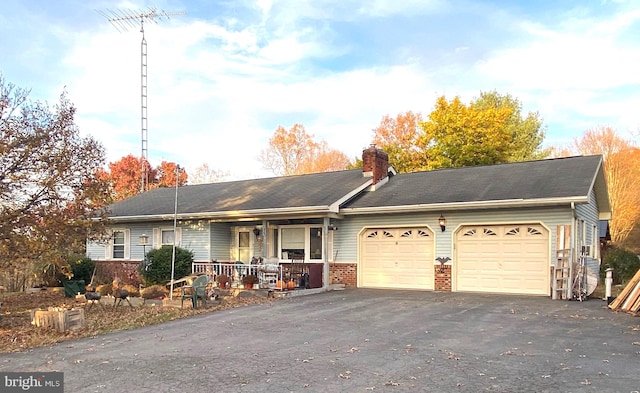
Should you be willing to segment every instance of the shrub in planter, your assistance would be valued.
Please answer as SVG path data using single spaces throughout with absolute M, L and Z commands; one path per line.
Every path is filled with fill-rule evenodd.
M 173 250 L 173 246 L 164 246 L 161 248 L 152 250 L 147 253 L 148 264 L 141 264 L 139 271 L 144 280 L 145 285 L 149 286 L 154 285 L 165 285 L 171 278 L 171 263 Z M 193 252 L 176 246 L 175 253 L 174 278 L 183 277 L 191 273 L 193 258 L 194 260 Z
M 217 275 L 215 280 L 220 288 L 225 288 L 229 285 L 230 281 L 229 277 L 223 274 L 219 274 L 221 275 Z
M 251 274 L 244 276 L 242 279 L 242 283 L 243 283 L 245 287 L 250 288 L 259 283 L 259 280 L 257 276 L 252 274 Z

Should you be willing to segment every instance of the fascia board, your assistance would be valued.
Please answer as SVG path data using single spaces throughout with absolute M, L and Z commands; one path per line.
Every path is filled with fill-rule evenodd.
M 364 183 L 360 186 L 350 192 L 330 205 L 329 204 L 329 209 L 331 212 L 338 213 L 341 205 L 355 196 L 359 194 L 366 189 L 373 183 L 373 179 L 369 179 Z
M 233 219 L 235 218 L 239 220 L 245 217 L 257 217 L 282 216 L 288 214 L 294 215 L 309 214 L 320 214 L 335 213 L 330 210 L 328 206 L 307 206 L 303 207 L 265 209 L 243 210 L 216 212 L 180 213 L 176 215 L 177 219 L 183 220 L 192 219 Z M 172 220 L 175 214 L 157 214 L 155 215 L 135 215 L 129 216 L 107 217 L 112 222 L 150 221 L 157 221 Z
M 531 199 L 518 199 L 494 201 L 464 202 L 429 204 L 422 204 L 399 206 L 369 207 L 363 208 L 349 208 L 341 209 L 341 213 L 345 215 L 371 214 L 380 213 L 397 213 L 423 211 L 456 210 L 463 210 L 518 207 L 528 207 L 570 204 L 571 202 L 578 203 L 589 203 L 588 195 L 580 197 L 551 198 Z

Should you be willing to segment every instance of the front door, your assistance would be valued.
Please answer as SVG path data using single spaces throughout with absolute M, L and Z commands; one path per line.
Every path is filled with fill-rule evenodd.
M 251 249 L 252 247 L 251 236 L 252 234 L 250 230 L 239 229 L 237 235 L 237 260 L 249 264 L 251 261 L 252 253 Z

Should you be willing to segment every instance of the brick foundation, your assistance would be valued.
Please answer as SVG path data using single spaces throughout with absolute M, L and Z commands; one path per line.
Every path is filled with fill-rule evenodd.
M 329 278 L 330 284 L 344 284 L 347 286 L 357 287 L 357 265 L 353 263 L 343 264 L 334 263 L 330 263 L 329 268 Z
M 451 267 L 450 265 L 445 265 L 441 266 L 439 265 L 434 265 L 434 290 L 438 291 L 451 292 L 452 288 Z
M 94 281 L 96 283 L 110 283 L 117 277 L 125 284 L 129 284 L 137 287 L 142 281 L 141 277 L 138 274 L 137 269 L 140 262 L 138 261 L 124 261 L 111 260 L 107 261 L 95 261 L 96 267 L 96 277 Z

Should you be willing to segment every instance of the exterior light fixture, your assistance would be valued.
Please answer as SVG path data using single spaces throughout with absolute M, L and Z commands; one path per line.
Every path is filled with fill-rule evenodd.
M 261 231 L 260 230 L 259 228 L 254 228 L 253 230 L 253 234 L 257 237 L 259 236 Z
M 139 236 L 139 243 L 143 248 L 143 260 L 142 264 L 144 268 L 145 272 L 148 269 L 149 265 L 147 262 L 146 250 L 146 246 L 148 245 L 149 236 L 145 234 L 143 234 Z
M 446 228 L 446 220 L 442 214 L 441 214 L 438 220 L 441 231 L 443 231 L 444 232 Z
M 329 225 L 328 228 L 329 231 L 337 231 L 338 229 L 338 227 L 334 225 Z

